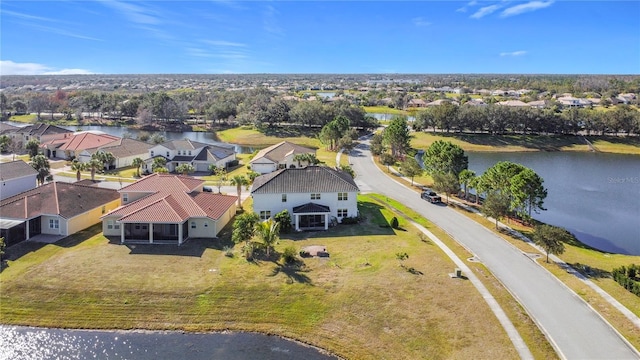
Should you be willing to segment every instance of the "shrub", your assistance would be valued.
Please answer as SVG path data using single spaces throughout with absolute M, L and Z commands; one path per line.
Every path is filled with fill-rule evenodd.
M 292 226 L 291 221 L 291 217 L 288 211 L 288 210 L 285 209 L 278 213 L 274 216 L 274 220 L 279 223 L 280 223 L 280 232 L 283 233 L 289 233 L 291 230 Z
M 341 221 L 341 224 L 357 224 L 360 220 L 360 218 L 356 216 L 352 216 L 354 217 L 343 217 Z
M 391 220 L 390 225 L 392 228 L 397 229 L 398 229 L 399 225 L 399 221 L 398 221 L 397 217 L 393 217 Z
M 289 246 L 284 249 L 282 256 L 285 263 L 289 264 L 293 263 L 297 260 L 296 255 L 296 250 L 294 246 Z
M 227 161 L 226 167 L 229 168 L 234 167 L 238 165 L 239 165 L 239 160 L 235 159 L 233 160 L 232 160 L 228 162 Z
M 231 247 L 227 246 L 226 245 L 223 249 L 225 256 L 232 258 L 234 257 L 233 250 Z
M 623 266 L 612 270 L 612 278 L 618 283 L 626 289 L 637 296 L 640 296 L 640 282 L 636 276 L 640 270 L 640 266 L 632 264 L 627 267 Z
M 310 257 L 310 253 L 304 250 L 301 250 L 299 253 L 300 256 L 304 258 L 309 257 Z

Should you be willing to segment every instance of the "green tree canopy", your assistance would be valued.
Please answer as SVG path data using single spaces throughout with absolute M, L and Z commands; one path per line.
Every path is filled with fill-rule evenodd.
M 268 258 L 270 255 L 270 251 L 279 239 L 280 223 L 270 218 L 265 221 L 257 223 L 256 231 L 258 236 L 264 244 L 266 248 L 266 254 Z
M 417 161 L 414 157 L 408 157 L 401 163 L 401 172 L 406 176 L 411 178 L 411 185 L 413 185 L 413 181 L 415 176 L 419 176 L 423 173 L 423 169 L 422 169 Z
M 565 249 L 563 242 L 568 242 L 573 239 L 573 235 L 564 229 L 554 226 L 544 224 L 536 226 L 532 237 L 535 244 L 543 248 L 546 253 L 546 262 L 548 263 L 549 254 L 559 255 L 563 253 Z
M 482 212 L 487 216 L 491 217 L 495 219 L 495 224 L 497 230 L 498 227 L 498 221 L 509 213 L 510 209 L 510 202 L 509 198 L 506 194 L 498 192 L 490 192 L 487 196 L 482 206 Z
M 45 181 L 50 175 L 50 165 L 48 160 L 43 154 L 38 154 L 32 158 L 31 165 L 37 172 L 36 178 L 39 185 L 43 185 Z
M 384 129 L 383 135 L 384 143 L 390 147 L 391 151 L 391 155 L 395 158 L 401 158 L 406 154 L 410 147 L 410 141 L 411 137 L 410 135 L 406 116 L 394 115 L 391 120 L 390 124 Z
M 433 175 L 437 173 L 452 173 L 457 177 L 464 170 L 468 168 L 468 158 L 461 147 L 450 142 L 449 141 L 437 140 L 428 147 L 424 155 L 424 161 L 425 167 L 430 174 Z
M 234 222 L 232 226 L 232 241 L 237 244 L 243 242 L 248 243 L 255 234 L 256 225 L 259 221 L 259 217 L 256 213 L 250 212 L 246 212 L 235 217 Z

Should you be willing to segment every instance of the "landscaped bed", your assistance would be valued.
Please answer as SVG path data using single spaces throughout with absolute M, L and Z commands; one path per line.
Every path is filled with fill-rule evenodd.
M 516 358 L 517 354 L 502 328 L 480 295 L 469 281 L 452 281 L 448 275 L 455 266 L 435 245 L 420 240 L 415 229 L 405 224 L 399 230 L 378 226 L 395 216 L 389 210 L 363 197 L 359 209 L 366 219 L 358 225 L 340 225 L 327 232 L 298 233 L 283 237 L 276 250 L 291 246 L 301 249 L 305 246 L 321 244 L 332 251 L 329 259 L 305 258 L 303 266 L 290 267 L 282 263 L 263 260 L 248 263 L 235 248 L 233 259 L 225 256 L 224 246 L 229 245 L 224 239 L 188 241 L 183 247 L 138 245 L 123 246 L 104 238 L 96 227 L 53 245 L 37 246 L 27 242 L 20 257 L 10 262 L 0 275 L 2 285 L 0 323 L 76 328 L 159 329 L 180 329 L 189 331 L 242 330 L 271 333 L 305 341 L 347 358 L 361 359 L 368 358 Z M 399 251 L 409 255 L 403 265 L 418 270 L 422 275 L 406 271 L 395 257 Z M 541 357 L 554 356 L 547 345 Z M 21 248 L 11 248 L 9 252 L 17 252 Z

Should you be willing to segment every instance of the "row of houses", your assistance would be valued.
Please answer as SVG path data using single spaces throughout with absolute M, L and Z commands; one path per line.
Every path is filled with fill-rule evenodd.
M 97 187 L 93 182 L 81 181 L 76 183 L 52 182 L 35 188 L 35 170 L 22 161 L 0 163 L 0 172 L 3 176 L 0 205 L 0 229 L 9 246 L 39 235 L 66 236 L 101 222 L 104 236 L 117 238 L 122 243 L 160 243 L 181 245 L 186 240 L 196 238 L 215 238 L 232 219 L 236 212 L 238 196 L 218 194 L 204 191 L 204 181 L 194 177 L 171 174 L 152 174 L 118 190 Z M 254 166 L 266 172 L 255 179 L 250 191 L 255 211 L 263 221 L 286 209 L 292 215 L 292 224 L 296 230 L 327 229 L 331 223 L 358 215 L 357 202 L 358 186 L 349 174 L 324 166 L 310 166 L 295 164 L 292 158 L 293 152 L 310 150 L 288 143 L 281 143 L 267 149 Z M 269 168 L 276 168 L 271 172 L 267 171 L 267 160 L 271 161 Z M 25 189 L 27 183 L 31 188 Z

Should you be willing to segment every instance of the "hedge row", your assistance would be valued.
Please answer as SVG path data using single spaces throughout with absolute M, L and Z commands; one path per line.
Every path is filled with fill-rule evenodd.
M 638 265 L 632 264 L 627 267 L 623 266 L 622 267 L 613 269 L 612 274 L 613 279 L 622 286 L 629 291 L 635 295 L 640 297 L 640 282 L 638 276 L 640 273 L 640 266 Z

